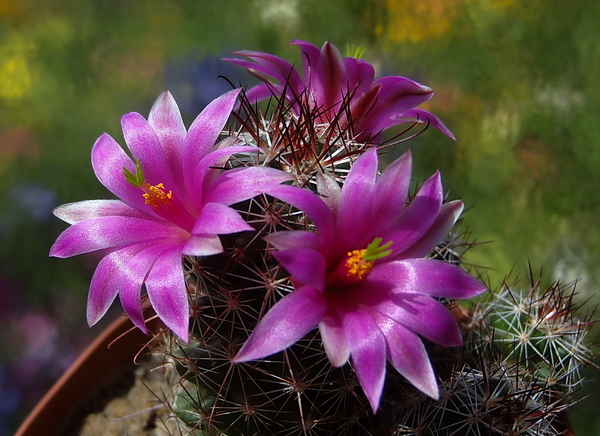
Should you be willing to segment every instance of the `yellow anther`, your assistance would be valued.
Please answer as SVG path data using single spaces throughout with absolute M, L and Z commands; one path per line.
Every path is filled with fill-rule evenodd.
M 373 266 L 374 262 L 365 260 L 366 249 L 361 250 L 354 250 L 347 253 L 348 258 L 345 263 L 347 270 L 347 276 L 352 278 L 357 281 L 362 280 L 364 276 L 370 272 Z
M 143 196 L 145 200 L 145 203 L 154 208 L 158 208 L 167 205 L 171 205 L 172 191 L 166 192 L 163 183 L 160 183 L 154 186 L 147 183 L 146 182 L 143 188 L 145 192 Z

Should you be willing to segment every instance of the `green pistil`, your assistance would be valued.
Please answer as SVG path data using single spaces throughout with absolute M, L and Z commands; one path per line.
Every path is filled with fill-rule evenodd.
M 135 187 L 141 187 L 145 183 L 145 179 L 143 173 L 139 159 L 136 159 L 136 172 L 134 173 L 130 171 L 126 168 L 122 166 L 123 173 L 126 180 L 128 182 Z
M 393 252 L 387 249 L 393 244 L 393 241 L 390 241 L 383 245 L 380 245 L 382 241 L 382 238 L 375 238 L 372 243 L 368 245 L 363 255 L 363 259 L 366 261 L 371 262 L 387 256 Z
M 346 51 L 347 57 L 352 57 L 357 59 L 361 59 L 363 55 L 364 55 L 366 50 L 364 46 L 360 45 L 358 46 L 347 44 L 346 47 Z

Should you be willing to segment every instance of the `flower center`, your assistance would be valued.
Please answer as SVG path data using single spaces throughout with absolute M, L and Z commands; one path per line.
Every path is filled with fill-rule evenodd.
M 364 249 L 349 251 L 337 268 L 328 274 L 326 280 L 327 286 L 331 289 L 346 285 L 353 284 L 364 279 L 369 274 L 373 267 L 376 260 L 380 259 L 387 256 L 393 252 L 389 248 L 393 242 L 392 240 L 381 246 L 382 238 L 376 238 Z
M 361 280 L 365 275 L 369 273 L 373 266 L 374 262 L 372 261 L 368 261 L 365 259 L 366 249 L 361 250 L 354 250 L 347 253 L 347 257 L 345 263 L 347 270 L 347 276 L 355 278 L 357 281 Z
M 126 180 L 133 186 L 141 189 L 144 193 L 142 194 L 145 200 L 145 203 L 156 210 L 163 209 L 173 206 L 172 200 L 173 196 L 172 191 L 166 191 L 163 183 L 152 185 L 146 182 L 139 159 L 136 159 L 136 168 L 134 173 L 123 167 L 123 173 Z
M 144 192 L 143 196 L 145 199 L 145 203 L 156 209 L 160 208 L 162 206 L 172 205 L 171 199 L 172 197 L 172 191 L 166 192 L 163 183 L 160 183 L 154 186 L 147 183 L 144 183 L 141 187 Z

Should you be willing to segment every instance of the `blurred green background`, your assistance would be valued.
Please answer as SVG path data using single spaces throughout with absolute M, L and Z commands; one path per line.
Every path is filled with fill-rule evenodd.
M 376 66 L 379 75 L 404 75 L 432 87 L 437 95 L 423 107 L 437 114 L 459 138 L 455 144 L 432 128 L 408 144 L 415 154 L 415 180 L 422 180 L 439 168 L 450 198 L 462 198 L 468 207 L 463 223 L 478 241 L 490 241 L 470 253 L 468 261 L 489 268 L 490 283 L 497 285 L 509 271 L 524 272 L 529 261 L 537 272 L 543 265 L 546 281 L 579 279 L 580 298 L 596 303 L 600 271 L 600 36 L 600 2 L 593 0 L 259 0 L 196 1 L 134 0 L 0 0 L 0 173 L 3 188 L 0 195 L 0 436 L 10 433 L 39 398 L 101 326 L 88 329 L 85 323 L 85 302 L 88 284 L 98 258 L 93 255 L 64 260 L 47 258 L 48 248 L 66 225 L 51 215 L 52 208 L 62 203 L 109 196 L 91 172 L 90 149 L 96 138 L 105 131 L 122 142 L 119 120 L 122 114 L 135 110 L 146 116 L 155 98 L 166 88 L 172 90 L 188 124 L 211 99 L 230 88 L 218 75 L 225 75 L 235 83 L 252 84 L 252 79 L 241 70 L 218 60 L 238 49 L 269 51 L 298 63 L 297 48 L 288 46 L 292 39 L 303 39 L 319 46 L 327 39 L 342 48 L 348 43 L 366 46 L 365 58 Z M 574 424 L 577 436 L 600 434 L 597 396 L 575 407 Z

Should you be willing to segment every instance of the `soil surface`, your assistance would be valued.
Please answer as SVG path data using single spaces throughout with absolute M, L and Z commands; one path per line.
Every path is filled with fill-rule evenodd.
M 62 436 L 137 436 L 177 436 L 187 434 L 178 428 L 169 405 L 172 398 L 171 384 L 168 379 L 169 368 L 151 355 L 146 355 L 137 366 L 133 364 L 121 373 L 116 375 L 111 381 L 79 407 L 73 415 Z

